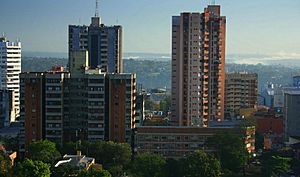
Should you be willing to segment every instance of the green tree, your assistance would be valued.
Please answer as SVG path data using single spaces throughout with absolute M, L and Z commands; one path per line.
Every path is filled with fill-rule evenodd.
M 229 133 L 220 133 L 208 138 L 207 142 L 207 146 L 214 148 L 216 151 L 215 153 L 217 158 L 220 159 L 222 169 L 226 171 L 230 171 L 236 173 L 240 172 L 245 166 L 246 163 L 248 158 L 248 154 L 246 150 L 245 145 L 243 138 L 238 135 L 233 134 Z
M 76 148 L 76 143 L 74 142 L 67 142 L 62 145 L 64 146 L 61 146 L 59 150 L 62 155 L 67 154 L 76 154 L 77 149 Z
M 154 106 L 156 104 L 152 101 L 148 99 L 146 99 L 145 102 L 145 110 L 154 110 Z
M 97 163 L 101 164 L 105 167 L 104 168 L 109 170 L 112 175 L 113 176 L 117 176 L 122 174 L 124 170 L 124 169 L 131 161 L 131 156 L 132 154 L 130 145 L 126 143 L 116 143 L 109 141 L 110 142 L 100 141 L 99 141 L 91 143 L 87 144 L 88 148 L 84 147 L 82 147 L 83 151 L 89 151 L 85 153 L 90 156 L 95 158 Z
M 185 164 L 181 162 L 184 160 L 180 159 L 175 159 L 171 158 L 166 160 L 166 165 L 165 170 L 166 172 L 166 176 L 171 177 L 180 177 L 184 176 L 183 172 L 183 168 L 181 167 Z
M 184 167 L 184 176 L 187 177 L 220 177 L 221 173 L 221 168 L 220 163 L 217 159 L 210 155 L 205 153 L 202 151 L 196 151 L 188 156 L 187 159 L 184 160 L 183 169 Z
M 164 100 L 160 101 L 160 109 L 158 110 L 166 112 L 169 111 L 169 110 L 171 106 L 171 96 L 169 95 L 167 96 L 166 96 Z
M 46 163 L 53 164 L 54 164 L 56 160 L 57 160 L 62 157 L 61 156 L 59 152 L 56 148 L 56 144 L 48 140 L 41 140 L 43 141 L 33 142 L 29 147 L 29 157 L 33 160 L 39 160 Z
M 26 159 L 22 162 L 17 164 L 17 166 L 15 167 L 13 176 L 16 177 L 50 177 L 50 165 L 47 164 L 42 162 L 43 161 L 35 161 L 28 159 Z
M 110 171 L 104 170 L 93 170 L 93 169 L 89 171 L 83 170 L 79 173 L 78 177 L 112 177 L 112 175 L 108 172 Z
M 291 165 L 292 159 L 288 157 L 283 157 L 281 156 L 281 152 L 271 151 L 269 151 L 264 153 L 261 159 L 262 161 L 262 171 L 264 175 L 264 176 L 269 177 L 276 175 L 276 176 L 279 175 L 283 174 L 287 172 L 291 169 Z
M 51 171 L 52 171 L 51 177 L 68 177 L 73 175 L 74 176 L 78 174 L 80 170 L 80 168 L 75 166 L 74 168 L 74 166 L 66 165 L 60 165 L 57 167 L 53 167 Z
M 164 176 L 164 168 L 166 164 L 166 162 L 161 156 L 154 154 L 144 153 L 146 154 L 141 154 L 136 157 L 133 161 L 130 170 L 130 174 L 134 177 L 160 177 Z

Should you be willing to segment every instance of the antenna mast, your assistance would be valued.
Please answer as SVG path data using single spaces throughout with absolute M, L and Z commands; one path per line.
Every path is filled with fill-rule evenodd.
M 99 0 L 96 0 L 95 14 L 95 17 L 99 17 L 99 9 L 98 4 L 99 6 Z
M 215 5 L 215 0 L 212 0 L 211 3 L 213 5 Z

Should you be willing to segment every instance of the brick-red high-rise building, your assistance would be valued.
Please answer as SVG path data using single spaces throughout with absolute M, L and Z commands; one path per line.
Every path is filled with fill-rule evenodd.
M 219 121 L 224 119 L 224 104 L 225 70 L 225 45 L 226 23 L 226 18 L 220 14 L 220 5 L 209 5 L 204 11 L 203 13 L 197 13 L 185 12 L 178 16 L 173 16 L 172 21 L 172 110 L 171 108 L 172 114 L 171 120 L 175 125 L 188 126 L 196 126 L 207 127 L 209 120 L 217 120 Z

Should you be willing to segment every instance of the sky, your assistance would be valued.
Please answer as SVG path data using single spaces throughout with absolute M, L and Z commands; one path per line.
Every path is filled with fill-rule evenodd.
M 227 54 L 254 54 L 276 56 L 295 56 L 300 58 L 300 0 L 216 0 L 216 4 L 221 4 L 221 14 L 227 18 L 226 49 Z M 90 24 L 90 17 L 94 16 L 95 12 L 95 0 L 19 0 L 15 1 L 9 0 L 1 0 L 0 21 L 0 32 L 5 34 L 11 40 L 20 39 L 22 43 L 22 51 L 54 52 L 68 52 L 68 25 L 73 24 Z M 103 23 L 107 25 L 111 25 L 118 24 L 123 26 L 123 52 L 131 52 L 162 53 L 169 54 L 171 47 L 171 17 L 182 12 L 201 12 L 212 1 L 206 0 L 100 0 L 99 12 Z

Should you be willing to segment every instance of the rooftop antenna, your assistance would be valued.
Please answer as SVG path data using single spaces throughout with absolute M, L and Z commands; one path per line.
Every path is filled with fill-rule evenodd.
M 99 17 L 99 10 L 98 6 L 99 4 L 99 0 L 96 0 L 95 14 L 95 17 Z
M 212 0 L 211 3 L 213 5 L 215 5 L 215 0 Z

